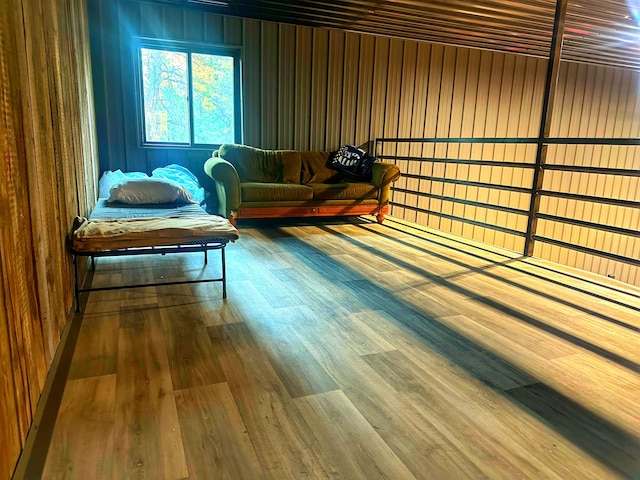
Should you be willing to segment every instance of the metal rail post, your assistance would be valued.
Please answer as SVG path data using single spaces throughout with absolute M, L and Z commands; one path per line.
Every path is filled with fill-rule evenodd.
M 550 48 L 549 66 L 547 72 L 540 129 L 537 144 L 536 160 L 532 187 L 524 251 L 524 256 L 532 256 L 534 247 L 534 238 L 537 228 L 537 215 L 540 204 L 540 191 L 543 185 L 544 173 L 544 164 L 546 163 L 547 147 L 545 140 L 549 137 L 555 92 L 558 79 L 564 29 L 568 0 L 558 0 L 556 4 L 553 32 Z

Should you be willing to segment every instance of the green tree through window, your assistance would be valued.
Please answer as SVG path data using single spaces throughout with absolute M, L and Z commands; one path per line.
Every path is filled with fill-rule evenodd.
M 232 143 L 234 138 L 234 117 L 228 113 L 233 111 L 234 105 L 233 58 L 193 53 L 192 58 L 194 137 L 196 143 L 215 144 Z
M 187 54 L 183 53 L 142 48 L 141 53 L 143 80 L 145 122 L 145 139 L 151 142 L 189 143 L 189 115 Z
M 146 143 L 200 144 L 213 144 L 232 143 L 236 140 L 235 117 L 236 96 L 235 87 L 236 62 L 234 56 L 168 50 L 159 48 L 141 47 L 140 52 L 142 83 L 144 123 L 144 139 Z

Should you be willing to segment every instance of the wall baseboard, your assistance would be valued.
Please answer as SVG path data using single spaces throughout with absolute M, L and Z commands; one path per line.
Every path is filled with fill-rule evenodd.
M 54 428 L 57 415 L 61 402 L 72 359 L 83 318 L 83 314 L 76 314 L 72 305 L 55 355 L 48 373 L 44 388 L 39 400 L 32 424 L 27 435 L 24 446 L 15 468 L 12 478 L 16 480 L 41 478 Z

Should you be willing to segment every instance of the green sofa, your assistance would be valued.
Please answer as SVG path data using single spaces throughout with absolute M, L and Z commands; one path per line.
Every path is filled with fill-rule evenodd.
M 330 152 L 313 151 L 306 152 L 283 150 L 265 150 L 243 145 L 224 144 L 204 164 L 205 173 L 214 181 L 217 198 L 217 213 L 231 220 L 235 224 L 237 218 L 266 218 L 353 215 L 374 214 L 381 224 L 388 209 L 391 184 L 400 177 L 400 172 L 395 164 L 377 162 L 373 164 L 371 182 L 358 182 L 346 180 L 342 174 L 326 166 Z

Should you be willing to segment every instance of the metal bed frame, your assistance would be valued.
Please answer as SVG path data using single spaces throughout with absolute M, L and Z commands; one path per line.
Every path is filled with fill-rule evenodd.
M 216 282 L 222 282 L 223 299 L 227 298 L 226 287 L 226 269 L 225 248 L 230 240 L 222 238 L 212 238 L 198 241 L 181 243 L 171 246 L 134 247 L 114 250 L 105 250 L 93 252 L 78 251 L 72 248 L 73 261 L 75 277 L 75 296 L 76 312 L 80 312 L 80 293 L 95 291 L 103 291 L 147 287 Z M 206 279 L 124 285 L 90 288 L 80 288 L 78 276 L 78 257 L 91 257 L 91 270 L 95 272 L 95 258 L 101 257 L 124 256 L 176 253 L 183 253 L 204 252 L 204 265 L 208 264 L 208 250 L 221 250 L 221 277 Z

